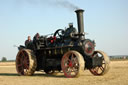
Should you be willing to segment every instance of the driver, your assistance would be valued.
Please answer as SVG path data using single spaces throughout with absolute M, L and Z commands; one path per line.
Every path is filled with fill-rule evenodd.
M 26 48 L 31 41 L 32 43 L 31 37 L 29 35 L 27 39 L 25 42 L 25 46 Z

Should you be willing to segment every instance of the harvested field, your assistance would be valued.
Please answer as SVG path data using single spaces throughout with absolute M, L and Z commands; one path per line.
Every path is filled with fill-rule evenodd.
M 111 61 L 110 67 L 111 65 L 111 67 L 109 71 L 106 75 L 102 76 L 94 76 L 87 70 L 85 70 L 79 78 L 65 78 L 63 74 L 64 73 L 59 73 L 59 74 L 55 76 L 51 75 L 47 75 L 43 72 L 37 72 L 32 76 L 18 76 L 16 71 L 15 68 L 15 64 L 14 62 L 10 63 L 11 62 L 1 63 L 0 61 L 0 85 L 128 85 L 128 61 Z

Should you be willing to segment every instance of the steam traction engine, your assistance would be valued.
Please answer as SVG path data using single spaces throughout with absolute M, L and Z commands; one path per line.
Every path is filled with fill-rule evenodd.
M 85 38 L 84 27 L 83 18 L 83 14 L 84 10 L 80 9 L 75 11 L 77 15 L 78 29 L 78 33 L 77 31 L 73 26 L 73 24 L 69 24 L 69 28 L 65 29 L 66 30 L 60 29 L 56 30 L 54 34 L 49 36 L 48 35 L 44 36 L 40 36 L 36 37 L 36 35 L 31 43 L 30 41 L 27 46 L 19 46 L 19 51 L 16 57 L 16 69 L 19 75 L 30 75 L 34 74 L 35 71 L 39 71 L 42 70 L 47 74 L 55 74 L 58 72 L 59 72 L 63 71 L 65 76 L 68 77 L 72 78 L 74 77 L 78 77 L 83 70 L 88 69 L 92 74 L 97 75 L 102 75 L 106 73 L 109 69 L 109 58 L 104 52 L 100 51 L 95 51 L 95 42 Z

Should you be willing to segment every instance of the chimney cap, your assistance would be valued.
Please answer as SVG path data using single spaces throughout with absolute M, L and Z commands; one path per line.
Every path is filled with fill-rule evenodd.
M 78 12 L 84 12 L 84 10 L 82 9 L 78 9 L 74 11 L 77 13 Z

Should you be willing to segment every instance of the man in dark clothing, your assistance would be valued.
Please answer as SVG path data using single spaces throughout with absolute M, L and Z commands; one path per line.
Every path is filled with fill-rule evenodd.
M 34 49 L 39 49 L 39 46 L 38 48 L 39 44 L 39 40 L 40 36 L 39 33 L 38 34 L 37 32 L 33 38 Z
M 32 43 L 31 38 L 29 35 L 28 38 L 25 42 L 25 46 L 26 48 L 31 41 Z
M 40 33 L 36 33 L 33 39 L 34 40 L 39 40 L 40 35 L 38 34 Z

